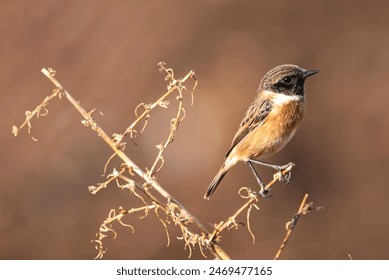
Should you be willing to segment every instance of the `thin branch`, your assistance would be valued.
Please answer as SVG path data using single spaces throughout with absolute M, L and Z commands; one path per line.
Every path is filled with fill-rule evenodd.
M 163 153 L 168 146 L 173 142 L 174 138 L 174 134 L 175 132 L 178 128 L 179 123 L 183 120 L 185 116 L 185 110 L 183 109 L 182 98 L 182 88 L 178 86 L 178 90 L 179 94 L 177 97 L 178 101 L 179 101 L 177 114 L 176 117 L 171 120 L 171 125 L 170 132 L 164 144 L 161 144 L 156 146 L 159 151 L 159 152 L 150 170 L 149 171 L 149 177 L 153 176 L 155 172 L 157 172 L 162 168 L 164 161 L 163 157 Z M 161 166 L 159 167 L 157 171 L 155 171 L 158 162 L 161 162 Z M 182 116 L 181 117 L 182 112 L 184 115 Z
M 279 258 L 283 251 L 296 225 L 299 218 L 303 215 L 305 215 L 311 211 L 318 211 L 324 208 L 322 207 L 313 207 L 313 202 L 307 203 L 306 202 L 309 196 L 310 195 L 306 194 L 305 195 L 296 214 L 295 214 L 291 220 L 286 223 L 286 226 L 287 232 L 283 241 L 281 245 L 274 258 L 274 260 L 280 259 Z
M 63 96 L 62 92 L 56 89 L 55 89 L 51 95 L 46 97 L 41 104 L 38 105 L 32 112 L 30 111 L 26 111 L 25 114 L 26 117 L 24 122 L 18 127 L 14 124 L 12 128 L 12 133 L 13 133 L 15 137 L 19 135 L 20 130 L 27 125 L 28 127 L 28 132 L 30 136 L 34 141 L 38 141 L 37 139 L 32 136 L 31 132 L 32 124 L 31 126 L 31 121 L 34 117 L 38 118 L 41 116 L 46 116 L 48 113 L 48 109 L 46 108 L 51 100 L 57 97 L 58 97 L 60 100 Z M 53 74 L 54 75 L 55 75 L 55 71 L 51 69 L 49 69 Z
M 145 105 L 144 103 L 139 104 L 135 112 L 137 119 L 121 134 L 116 137 L 115 141 L 118 146 L 126 136 L 133 133 L 135 127 L 141 120 L 146 119 L 147 122 L 148 117 L 147 117 L 151 110 L 158 106 L 165 107 L 167 106 L 165 99 L 173 93 L 177 89 L 182 90 L 182 84 L 191 78 L 196 82 L 191 91 L 192 96 L 193 98 L 193 93 L 197 85 L 197 80 L 196 80 L 194 71 L 191 71 L 183 78 L 175 81 L 172 69 L 165 68 L 165 63 L 161 62 L 159 64 L 161 73 L 163 71 L 167 73 L 165 80 L 171 80 L 168 86 L 168 91 L 152 104 Z M 144 111 L 138 116 L 137 110 L 140 105 L 144 106 Z M 142 132 L 144 129 L 144 125 L 141 130 Z M 193 100 L 192 103 L 193 105 Z
M 56 86 L 56 90 L 66 97 L 73 106 L 77 109 L 84 119 L 82 123 L 98 133 L 100 138 L 110 146 L 114 153 L 118 155 L 128 168 L 142 178 L 146 183 L 146 185 L 151 187 L 158 193 L 168 201 L 168 204 L 174 204 L 179 209 L 179 213 L 177 215 L 180 219 L 185 220 L 187 224 L 192 224 L 205 235 L 208 235 L 209 233 L 205 226 L 176 199 L 169 193 L 151 176 L 136 165 L 122 150 L 121 142 L 124 136 L 131 132 L 135 125 L 150 112 L 151 109 L 158 105 L 169 95 L 175 90 L 180 90 L 184 88 L 182 83 L 191 78 L 194 78 L 194 72 L 190 71 L 185 77 L 179 80 L 174 79 L 173 75 L 170 76 L 171 81 L 168 87 L 168 92 L 165 94 L 142 113 L 134 123 L 121 135 L 116 135 L 113 141 L 107 134 L 97 123 L 95 119 L 91 117 L 92 112 L 88 112 L 81 106 L 79 102 L 74 99 L 55 77 L 55 71 L 51 69 L 42 69 L 42 73 Z M 228 255 L 224 251 L 218 244 L 212 244 L 211 246 L 207 246 L 207 248 L 216 258 L 229 259 Z M 171 69 L 162 68 L 165 72 L 171 72 Z M 179 117 L 178 117 L 175 122 L 178 126 Z M 197 83 L 195 79 L 195 87 Z
M 258 209 L 256 205 L 260 196 L 256 193 L 252 191 L 248 188 L 242 188 L 238 191 L 241 197 L 247 200 L 237 211 L 224 222 L 222 222 L 217 225 L 215 225 L 214 230 L 209 236 L 207 240 L 208 244 L 212 244 L 217 243 L 220 237 L 220 233 L 227 229 L 231 229 L 231 225 L 236 225 L 236 220 L 239 215 L 244 211 L 248 211 L 247 216 L 248 220 L 250 215 L 252 204 Z M 282 179 L 282 177 L 291 171 L 294 165 L 290 164 L 287 168 L 280 172 L 275 173 L 272 180 L 265 186 L 265 191 L 268 192 L 277 181 Z M 252 236 L 253 235 L 249 226 L 249 231 Z M 242 192 L 247 191 L 247 193 L 245 196 Z M 252 239 L 255 240 L 255 238 Z
M 115 168 L 114 171 L 110 174 L 107 176 L 107 180 L 106 181 L 102 183 L 98 183 L 97 186 L 89 186 L 88 189 L 91 194 L 96 194 L 102 189 L 107 187 L 109 183 L 110 183 L 115 180 L 127 170 L 123 169 L 121 171 L 117 171 Z
M 117 236 L 117 232 L 112 228 L 112 223 L 116 221 L 122 225 L 131 229 L 132 233 L 134 233 L 134 228 L 130 225 L 123 222 L 122 220 L 124 216 L 130 214 L 134 214 L 138 212 L 143 211 L 147 213 L 150 209 L 154 209 L 158 206 L 154 204 L 150 204 L 152 205 L 147 205 L 142 207 L 126 210 L 120 207 L 118 212 L 113 208 L 109 213 L 108 217 L 103 222 L 99 229 L 99 233 L 96 234 L 97 239 L 91 241 L 96 243 L 96 248 L 98 253 L 95 259 L 100 259 L 103 257 L 107 250 L 103 245 L 103 240 L 109 237 L 111 232 L 114 240 Z

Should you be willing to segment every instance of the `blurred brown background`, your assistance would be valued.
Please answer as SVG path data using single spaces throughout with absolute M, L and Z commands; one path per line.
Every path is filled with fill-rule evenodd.
M 158 72 L 157 62 L 164 61 L 181 77 L 191 69 L 195 70 L 199 82 L 193 107 L 186 101 L 187 116 L 165 156 L 166 164 L 157 177 L 161 184 L 207 225 L 224 220 L 243 203 L 236 191 L 243 186 L 257 187 L 248 167 L 241 164 L 228 173 L 214 197 L 209 201 L 203 200 L 203 194 L 221 164 L 244 113 L 253 99 L 261 77 L 275 65 L 289 63 L 320 70 L 320 74 L 308 80 L 306 89 L 309 107 L 303 125 L 289 145 L 269 161 L 276 163 L 296 162 L 292 180 L 286 188 L 279 184 L 273 189 L 273 198 L 260 201 L 260 211 L 251 213 L 251 227 L 257 238 L 254 245 L 245 227 L 223 234 L 222 247 L 235 259 L 272 259 L 285 234 L 285 223 L 295 213 L 304 194 L 308 192 L 313 203 L 326 207 L 325 211 L 308 214 L 298 224 L 282 257 L 286 259 L 347 259 L 349 254 L 355 259 L 389 259 L 388 184 L 389 150 L 388 139 L 389 11 L 387 1 L 296 1 L 216 1 L 2 1 L 0 5 L 0 37 L 1 69 L 0 82 L 2 101 L 1 117 L 0 206 L 0 259 L 92 259 L 96 253 L 90 241 L 111 208 L 139 206 L 139 202 L 113 186 L 94 196 L 88 193 L 87 186 L 103 181 L 101 174 L 110 150 L 94 133 L 80 124 L 81 116 L 64 100 L 50 102 L 48 117 L 33 120 L 32 135 L 40 140 L 33 142 L 25 129 L 17 139 L 11 133 L 11 126 L 23 122 L 25 110 L 33 110 L 43 98 L 51 93 L 53 86 L 39 71 L 43 66 L 57 69 L 57 77 L 74 96 L 88 109 L 98 108 L 105 116 L 95 115 L 102 127 L 109 133 L 120 132 L 134 119 L 133 110 L 141 102 L 152 102 L 166 90 L 164 76 Z M 107 259 L 186 259 L 188 254 L 175 229 L 171 230 L 172 245 L 167 249 L 164 229 L 154 216 L 143 220 L 131 219 L 136 234 L 117 226 L 119 238 L 107 242 Z M 139 146 L 129 145 L 128 154 L 142 167 L 150 166 L 157 151 L 154 146 L 160 143 L 168 130 L 173 111 L 159 111 L 152 114 L 147 131 L 137 141 Z M 264 180 L 272 177 L 268 170 L 259 168 Z M 192 257 L 202 258 L 197 249 Z

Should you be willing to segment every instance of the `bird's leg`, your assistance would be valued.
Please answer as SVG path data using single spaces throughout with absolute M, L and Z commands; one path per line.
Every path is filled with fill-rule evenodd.
M 262 180 L 261 180 L 254 167 L 250 161 L 247 161 L 247 165 L 248 164 L 256 179 L 260 187 L 259 195 L 262 197 L 267 198 L 268 198 L 272 195 L 269 196 L 268 194 L 269 190 L 265 189 L 265 186 Z
M 286 169 L 290 168 L 294 166 L 294 163 L 291 162 L 287 164 L 283 165 L 278 165 L 267 163 L 252 159 L 249 159 L 248 161 L 249 163 L 253 163 L 261 165 L 272 168 L 278 171 L 279 173 L 279 180 L 286 183 L 285 184 L 285 185 L 288 184 L 291 178 L 291 171 L 287 172 L 286 174 L 282 174 L 282 172 Z

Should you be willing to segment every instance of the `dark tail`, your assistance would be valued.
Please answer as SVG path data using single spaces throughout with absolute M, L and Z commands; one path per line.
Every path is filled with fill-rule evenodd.
M 221 181 L 229 169 L 230 168 L 225 168 L 225 164 L 224 163 L 222 167 L 219 171 L 215 177 L 206 191 L 204 198 L 205 199 L 209 200 L 209 198 L 215 191 Z

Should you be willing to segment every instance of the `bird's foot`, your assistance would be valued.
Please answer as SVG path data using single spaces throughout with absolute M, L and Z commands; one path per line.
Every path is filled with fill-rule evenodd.
M 269 198 L 273 196 L 272 194 L 269 194 L 270 189 L 266 189 L 264 185 L 260 185 L 261 188 L 260 189 L 257 193 L 254 194 L 258 194 L 257 195 L 263 198 Z
M 292 175 L 291 172 L 292 168 L 296 165 L 295 164 L 291 162 L 287 164 L 286 165 L 274 167 L 276 168 L 274 169 L 278 171 L 274 176 L 275 179 L 281 181 L 279 182 L 284 182 L 284 185 L 286 185 L 290 182 L 291 176 Z

